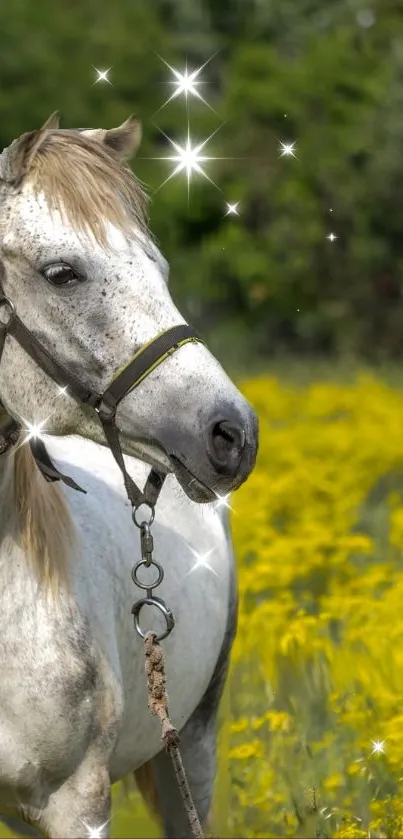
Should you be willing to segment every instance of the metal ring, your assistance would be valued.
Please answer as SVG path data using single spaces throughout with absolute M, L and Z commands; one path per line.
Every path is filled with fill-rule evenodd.
M 147 560 L 143 559 L 136 563 L 132 570 L 131 575 L 134 583 L 140 588 L 145 590 L 149 590 L 159 586 L 162 581 L 164 577 L 164 571 L 161 565 L 155 560 L 151 560 L 151 562 L 147 563 Z M 156 580 L 148 583 L 143 583 L 138 579 L 137 574 L 137 570 L 142 566 L 149 567 L 154 566 L 157 568 L 158 574 Z
M 144 605 L 154 606 L 157 607 L 164 616 L 166 623 L 166 631 L 157 636 L 157 640 L 160 641 L 166 638 L 170 633 L 174 627 L 175 623 L 173 615 L 169 608 L 166 605 L 163 600 L 157 597 L 146 597 L 136 602 L 133 606 L 131 611 L 134 617 L 134 622 L 135 628 L 140 637 L 144 639 L 146 635 L 140 627 L 139 618 L 141 610 Z
M 148 525 L 149 527 L 153 524 L 155 516 L 155 508 L 147 502 L 145 501 L 133 509 L 132 514 L 132 519 L 134 523 L 140 530 L 143 525 Z M 141 506 L 145 506 L 149 508 L 151 512 L 150 518 L 147 523 L 144 519 L 140 524 L 138 521 L 136 516 Z
M 4 322 L 2 321 L 3 326 L 8 326 L 16 315 L 15 307 L 11 300 L 2 294 L 0 297 L 0 307 L 5 305 L 9 307 L 10 311 L 9 315 L 8 320 Z

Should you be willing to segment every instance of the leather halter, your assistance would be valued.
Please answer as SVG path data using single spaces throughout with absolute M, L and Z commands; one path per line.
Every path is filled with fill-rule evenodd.
M 7 335 L 11 335 L 40 368 L 61 387 L 67 387 L 68 393 L 79 403 L 92 407 L 99 417 L 107 443 L 122 473 L 127 495 L 134 510 L 144 503 L 153 510 L 165 478 L 165 473 L 152 468 L 143 491 L 140 490 L 126 470 L 116 422 L 116 412 L 119 402 L 136 387 L 158 366 L 170 355 L 186 343 L 203 341 L 189 324 L 177 325 L 159 334 L 151 341 L 138 350 L 125 366 L 116 373 L 108 387 L 101 394 L 84 384 L 48 351 L 18 317 L 13 303 L 4 293 L 1 280 L 5 274 L 4 265 L 0 264 L 0 308 L 9 310 L 7 322 L 0 321 L 0 362 Z M 72 479 L 58 471 L 52 462 L 42 441 L 37 439 L 29 441 L 38 466 L 47 481 L 61 480 L 72 488 L 85 492 Z

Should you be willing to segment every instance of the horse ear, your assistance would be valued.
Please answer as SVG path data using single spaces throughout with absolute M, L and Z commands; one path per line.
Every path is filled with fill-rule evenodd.
M 31 160 L 43 141 L 47 131 L 59 128 L 59 120 L 58 113 L 54 112 L 46 121 L 41 129 L 28 132 L 12 142 L 10 146 L 1 154 L 2 162 L 0 169 L 0 177 L 4 180 L 11 183 L 19 184 L 28 170 Z
M 113 129 L 106 130 L 103 137 L 103 141 L 104 145 L 111 149 L 121 161 L 127 160 L 135 154 L 140 146 L 142 135 L 142 128 L 141 123 L 136 116 L 132 115 L 119 126 Z
M 40 131 L 32 131 L 24 134 L 16 140 L 14 140 L 8 148 L 2 153 L 3 164 L 1 168 L 1 178 L 5 181 L 18 185 L 21 181 L 29 168 L 29 164 L 42 138 Z
M 42 131 L 51 130 L 55 130 L 59 129 L 59 123 L 60 119 L 58 111 L 54 111 L 46 121 L 40 130 Z

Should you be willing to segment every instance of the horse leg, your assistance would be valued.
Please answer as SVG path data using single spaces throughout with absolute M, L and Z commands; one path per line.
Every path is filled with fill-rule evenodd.
M 206 825 L 211 804 L 216 768 L 216 722 L 218 709 L 228 669 L 229 657 L 236 630 L 237 614 L 237 593 L 235 577 L 232 582 L 226 632 L 218 660 L 210 683 L 201 701 L 181 732 L 180 737 L 180 750 L 195 806 L 202 825 Z M 145 764 L 135 772 L 137 785 L 148 807 L 163 824 L 164 834 L 167 839 L 187 839 L 191 834 L 188 820 L 179 791 L 171 760 L 166 752 L 162 751 L 151 761 Z
M 111 801 L 111 790 L 108 770 L 97 762 L 90 762 L 85 761 L 74 774 L 50 795 L 44 807 L 39 811 L 28 807 L 24 815 L 27 821 L 38 829 L 39 833 L 53 839 L 86 839 L 91 834 L 91 830 L 102 839 L 107 839 L 110 835 Z

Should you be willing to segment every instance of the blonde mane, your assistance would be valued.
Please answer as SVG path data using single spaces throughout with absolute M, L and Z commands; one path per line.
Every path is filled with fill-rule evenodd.
M 77 535 L 62 491 L 59 485 L 46 481 L 38 468 L 29 445 L 17 445 L 17 448 L 12 448 L 2 457 L 13 456 L 14 488 L 14 505 L 17 527 L 17 538 L 22 549 L 31 563 L 39 581 L 57 603 L 61 589 L 69 590 L 69 568 L 72 549 L 77 543 Z M 8 416 L 0 402 L 0 426 L 3 426 Z
M 58 210 L 76 230 L 90 231 L 101 245 L 106 245 L 106 221 L 127 232 L 135 226 L 149 235 L 147 224 L 147 198 L 140 185 L 129 167 L 122 164 L 102 142 L 93 137 L 88 137 L 77 131 L 59 129 L 54 131 L 47 131 L 30 159 L 26 180 L 32 183 L 36 194 L 43 192 L 50 208 Z
M 57 601 L 61 588 L 69 588 L 69 568 L 72 549 L 78 540 L 64 495 L 59 485 L 46 481 L 36 464 L 29 445 L 24 445 L 17 448 L 14 454 L 14 501 L 19 533 L 20 544 L 44 588 Z

